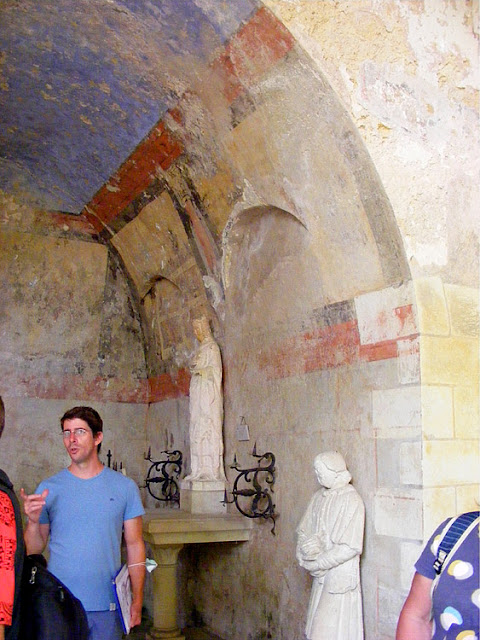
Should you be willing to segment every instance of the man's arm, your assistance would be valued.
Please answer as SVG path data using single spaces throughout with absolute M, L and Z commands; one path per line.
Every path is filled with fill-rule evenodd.
M 431 592 L 432 580 L 423 576 L 419 573 L 415 573 L 409 594 L 402 609 L 397 627 L 396 640 L 430 640 L 432 633 L 431 621 L 430 619 L 432 603 L 430 593 Z
M 41 554 L 45 548 L 49 534 L 49 524 L 40 524 L 39 520 L 41 512 L 45 503 L 46 496 L 48 495 L 48 489 L 46 489 L 40 494 L 33 494 L 27 495 L 22 487 L 20 491 L 20 497 L 23 502 L 24 511 L 28 518 L 28 521 L 25 529 L 24 536 L 27 554 Z
M 4 640 L 4 630 L 5 628 L 3 624 L 0 624 L 0 640 Z
M 143 594 L 146 570 L 145 565 L 146 556 L 142 525 L 142 516 L 124 521 L 124 535 L 127 552 L 127 561 L 131 583 L 132 591 L 132 603 L 130 623 L 131 627 L 141 624 L 141 617 L 143 601 Z

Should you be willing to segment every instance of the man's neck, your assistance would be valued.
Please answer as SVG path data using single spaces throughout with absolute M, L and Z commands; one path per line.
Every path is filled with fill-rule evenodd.
M 102 462 L 101 463 L 97 456 L 96 458 L 86 461 L 82 463 L 78 463 L 72 462 L 68 468 L 69 471 L 75 476 L 84 479 L 88 479 L 93 477 L 99 474 L 103 470 L 104 466 Z

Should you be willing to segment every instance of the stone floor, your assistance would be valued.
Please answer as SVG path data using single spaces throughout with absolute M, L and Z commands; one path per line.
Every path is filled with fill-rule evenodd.
M 196 628 L 187 628 L 183 630 L 186 640 L 223 640 L 218 636 L 211 633 L 204 629 Z M 146 617 L 140 626 L 134 628 L 128 636 L 124 636 L 130 640 L 145 640 L 147 636 L 146 635 L 149 629 L 152 625 L 152 621 Z

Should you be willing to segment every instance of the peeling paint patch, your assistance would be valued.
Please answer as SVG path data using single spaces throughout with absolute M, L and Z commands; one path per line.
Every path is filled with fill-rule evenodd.
M 360 334 L 355 320 L 296 335 L 287 339 L 280 345 L 260 352 L 257 361 L 258 369 L 266 374 L 269 379 L 280 379 L 352 364 L 356 362 L 372 362 L 397 358 L 399 354 L 399 341 L 395 339 L 383 340 L 365 345 L 360 343 Z
M 262 8 L 255 15 L 230 41 L 223 52 L 214 62 L 212 66 L 224 79 L 224 95 L 230 103 L 243 91 L 244 87 L 248 88 L 291 50 L 294 44 L 294 38 L 281 22 L 277 20 L 269 10 Z
M 155 377 L 149 378 L 148 382 L 149 394 L 149 403 L 160 402 L 168 399 L 177 398 L 189 395 L 190 374 L 187 369 L 179 369 L 175 376 L 166 373 Z
M 20 375 L 2 366 L 2 379 L 9 381 L 2 388 L 3 394 L 16 396 L 41 399 L 88 398 L 89 402 L 114 402 L 138 404 L 147 404 L 149 396 L 149 386 L 147 380 L 142 380 L 98 377 L 91 379 L 86 378 L 84 374 L 59 376 L 51 375 Z
M 136 149 L 118 171 L 112 180 L 116 181 L 117 185 L 113 189 L 111 184 L 103 186 L 88 205 L 88 209 L 94 211 L 94 216 L 86 208 L 84 212 L 91 222 L 100 232 L 103 228 L 103 223 L 107 224 L 118 216 L 129 203 L 145 189 L 149 186 L 155 177 L 157 167 L 166 170 L 182 152 L 182 148 L 179 142 L 173 138 L 161 121 Z
M 359 358 L 359 346 L 360 342 L 357 325 L 354 321 L 339 325 L 298 335 L 288 339 L 281 346 L 262 353 L 259 358 L 259 369 L 264 370 L 268 378 L 273 379 L 293 376 L 352 363 Z

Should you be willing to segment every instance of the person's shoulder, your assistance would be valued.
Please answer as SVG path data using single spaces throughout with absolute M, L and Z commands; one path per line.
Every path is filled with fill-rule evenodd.
M 455 516 L 455 518 L 460 518 L 467 517 L 468 519 L 467 521 L 472 523 L 477 520 L 480 516 L 480 510 L 475 510 L 477 511 L 473 511 L 465 512 L 463 513 L 458 516 Z
M 480 513 L 479 511 L 473 511 L 471 512 L 465 512 L 445 519 L 435 530 L 430 539 L 436 541 L 438 547 L 438 545 L 444 532 L 449 528 L 454 526 L 454 522 L 457 530 L 459 526 L 461 530 L 466 530 L 469 525 L 473 525 L 475 522 L 474 530 L 478 531 L 480 522 L 478 520 Z M 468 518 L 465 520 L 465 515 Z
M 137 486 L 133 479 L 127 476 L 124 476 L 121 472 L 113 470 L 108 467 L 104 467 L 103 473 L 106 480 L 107 478 L 109 483 L 113 482 L 119 486 L 128 487 L 133 485 L 136 489 Z
M 123 474 L 110 468 L 105 465 L 101 473 L 101 478 L 104 480 L 108 480 L 109 483 L 113 482 L 117 483 L 121 483 L 127 478 Z
M 438 548 L 439 545 L 443 536 L 442 535 L 448 526 L 455 520 L 455 516 L 451 516 L 442 521 L 433 531 L 430 535 L 425 544 L 424 549 L 435 555 L 437 554 Z
M 0 499 L 3 505 L 12 505 L 12 501 L 11 496 L 14 495 L 13 490 L 13 486 L 8 477 L 7 474 L 0 469 Z
M 70 474 L 66 468 L 64 468 L 55 474 L 44 479 L 39 483 L 39 488 L 41 487 L 45 488 L 49 485 L 54 485 L 61 484 L 66 481 L 71 474 Z
M 7 474 L 1 469 L 0 470 L 0 489 L 2 485 L 3 485 L 9 489 L 12 490 L 13 486 Z

